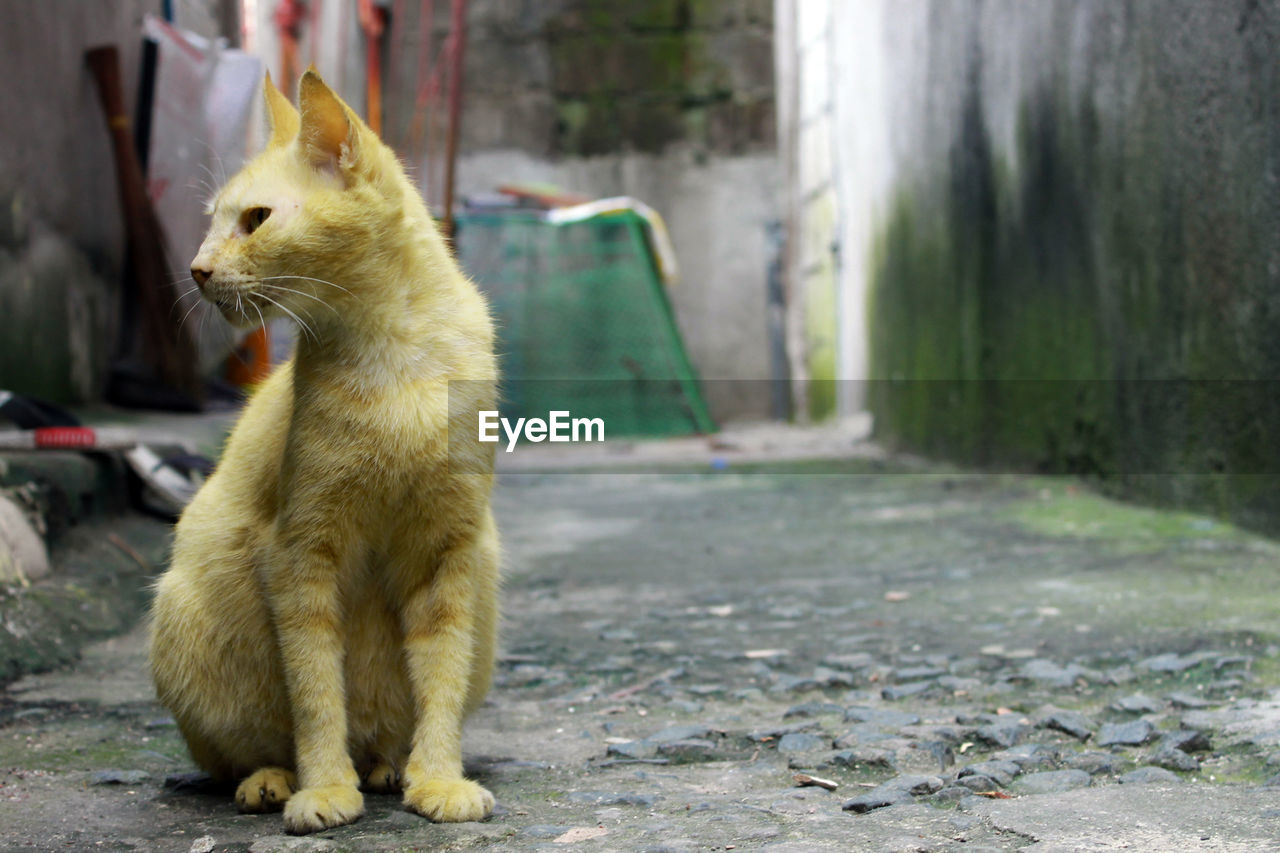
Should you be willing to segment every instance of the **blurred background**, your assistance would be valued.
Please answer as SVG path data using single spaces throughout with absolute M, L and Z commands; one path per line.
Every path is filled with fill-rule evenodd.
M 967 463 L 1093 475 L 1137 494 L 1207 508 L 1274 530 L 1280 511 L 1280 135 L 1280 3 L 1275 0 L 848 0 L 58 0 L 46 3 L 0 2 L 0 117 L 0 387 L 61 403 L 201 408 L 286 355 L 288 326 L 242 338 L 194 303 L 185 270 L 203 231 L 202 201 L 261 144 L 260 77 L 268 69 L 287 92 L 310 62 L 400 155 L 454 239 L 462 266 L 489 293 L 503 330 L 504 370 L 518 405 L 541 406 L 537 381 L 587 379 L 624 404 L 634 434 L 706 433 L 738 421 L 819 422 L 871 413 L 880 442 Z M 87 49 L 114 46 L 116 107 L 101 53 L 87 63 Z M 143 258 L 164 243 L 163 276 Z

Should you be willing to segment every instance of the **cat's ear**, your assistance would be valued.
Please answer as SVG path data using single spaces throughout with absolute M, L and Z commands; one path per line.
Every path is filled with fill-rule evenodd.
M 300 123 L 298 112 L 279 89 L 274 84 L 268 71 L 264 81 L 264 95 L 270 130 L 270 136 L 266 147 L 271 148 L 288 144 L 297 136 Z
M 313 67 L 304 72 L 300 82 L 299 99 L 301 115 L 300 141 L 302 154 L 313 167 L 349 178 L 358 160 L 358 128 L 357 121 L 342 101 L 321 79 Z

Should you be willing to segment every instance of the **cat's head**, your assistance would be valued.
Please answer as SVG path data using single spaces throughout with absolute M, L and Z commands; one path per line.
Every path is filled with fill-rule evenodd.
M 274 316 L 290 316 L 312 330 L 342 317 L 362 278 L 358 265 L 368 262 L 370 245 L 396 221 L 403 209 L 403 174 L 393 154 L 311 68 L 300 79 L 297 110 L 267 77 L 264 88 L 271 133 L 265 149 L 222 187 L 206 209 L 212 218 L 207 235 L 191 265 L 191 273 L 203 295 L 235 326 L 252 327 Z

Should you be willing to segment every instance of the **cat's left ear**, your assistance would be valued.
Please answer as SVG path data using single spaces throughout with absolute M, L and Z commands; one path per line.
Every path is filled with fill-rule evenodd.
M 302 153 L 313 167 L 330 172 L 347 180 L 351 178 L 359 158 L 359 136 L 358 121 L 341 100 L 321 79 L 313 67 L 305 72 L 300 81 L 299 96 L 301 123 L 299 138 Z

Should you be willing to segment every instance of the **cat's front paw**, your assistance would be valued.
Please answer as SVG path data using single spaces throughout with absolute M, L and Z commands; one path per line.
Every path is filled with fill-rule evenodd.
M 354 822 L 364 813 L 363 797 L 355 787 L 337 785 L 333 786 L 308 788 L 295 792 L 289 799 L 284 810 L 284 820 L 287 831 L 294 834 L 305 834 Z
M 484 820 L 492 814 L 495 800 L 492 794 L 477 783 L 464 779 L 429 779 L 423 782 L 408 786 L 405 790 L 404 803 L 409 809 L 433 821 L 440 822 L 455 822 Z

